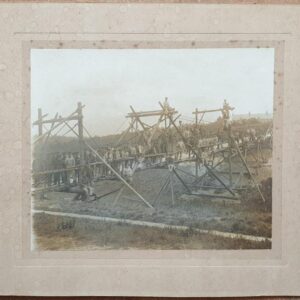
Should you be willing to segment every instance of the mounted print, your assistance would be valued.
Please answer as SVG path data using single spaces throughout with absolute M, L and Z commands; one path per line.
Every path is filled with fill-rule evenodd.
M 216 297 L 299 296 L 300 210 L 299 102 L 300 30 L 300 7 L 295 0 L 241 1 L 173 0 L 163 1 L 141 0 L 36 0 L 7 2 L 0 0 L 0 192 L 0 294 L 30 296 Z
M 32 157 L 32 248 L 39 250 L 152 249 L 270 249 L 272 245 L 272 193 L 273 93 L 275 52 L 274 48 L 199 48 L 195 49 L 30 49 L 31 73 Z

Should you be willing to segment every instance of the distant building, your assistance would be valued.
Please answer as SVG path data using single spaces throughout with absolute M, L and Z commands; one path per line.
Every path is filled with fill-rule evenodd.
M 250 113 L 250 112 L 247 114 L 233 114 L 232 116 L 232 120 L 242 120 L 254 118 L 262 120 L 271 120 L 273 118 L 273 114 L 267 112 L 265 113 L 260 113 L 254 114 L 256 113 Z

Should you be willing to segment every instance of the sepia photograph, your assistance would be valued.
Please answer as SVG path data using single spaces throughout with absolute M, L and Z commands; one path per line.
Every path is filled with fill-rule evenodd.
M 0 81 L 1 124 L 0 171 L 1 181 L 0 214 L 0 295 L 42 297 L 127 297 L 144 298 L 275 297 L 300 295 L 300 217 L 300 145 L 300 100 L 300 6 L 291 3 L 295 0 L 263 0 L 263 4 L 252 0 L 157 0 L 19 0 L 11 4 L 0 1 Z
M 36 251 L 81 250 L 173 250 L 272 249 L 272 160 L 274 77 L 275 54 L 273 48 L 245 48 L 122 49 L 30 49 L 31 153 L 32 176 L 31 181 L 31 249 Z

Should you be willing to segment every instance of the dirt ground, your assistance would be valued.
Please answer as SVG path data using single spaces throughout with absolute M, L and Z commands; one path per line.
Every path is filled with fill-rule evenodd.
M 154 210 L 148 208 L 129 188 L 124 188 L 118 198 L 118 191 L 94 201 L 86 201 L 74 200 L 75 194 L 59 192 L 48 192 L 45 199 L 36 196 L 33 200 L 33 209 L 60 212 L 64 212 L 106 217 L 154 222 L 172 225 L 182 225 L 193 229 L 198 228 L 266 237 L 271 237 L 272 227 L 271 209 L 262 204 L 260 197 L 255 188 L 249 191 L 242 191 L 239 200 L 228 200 L 220 197 L 230 195 L 227 191 L 207 189 L 204 191 L 219 197 L 196 196 L 188 195 L 186 189 L 178 178 L 174 177 L 174 191 L 175 199 L 173 204 L 172 202 L 170 185 L 165 189 L 159 199 L 155 201 L 160 189 L 169 176 L 169 170 L 162 167 L 137 171 L 131 185 L 150 203 L 154 206 Z M 180 249 L 185 248 L 198 249 L 225 249 L 270 247 L 270 244 L 261 243 L 245 242 L 238 246 L 237 241 L 230 241 L 224 242 L 223 238 L 210 237 L 198 233 L 186 236 L 182 233 L 167 231 L 156 228 L 138 228 L 127 225 L 97 224 L 101 232 L 109 229 L 110 235 L 109 241 L 105 243 L 91 228 L 89 236 L 91 247 L 134 248 L 143 248 Z M 66 243 L 69 238 L 76 244 L 75 248 L 90 247 L 81 241 L 81 235 L 72 231 L 60 231 L 54 230 L 52 237 L 49 231 L 53 224 L 51 220 L 55 217 L 48 216 L 48 230 L 45 223 L 39 219 L 35 220 L 35 232 L 37 241 L 52 239 L 65 239 Z M 122 187 L 122 182 L 115 180 L 103 180 L 95 183 L 95 192 L 99 196 Z M 183 172 L 193 172 L 193 163 L 183 163 L 178 166 L 177 172 L 193 191 L 201 191 L 193 184 L 195 178 Z M 253 174 L 258 182 L 271 176 L 271 169 L 270 164 L 260 165 L 258 174 Z M 246 186 L 248 178 L 239 181 L 240 187 Z M 123 243 L 117 243 L 117 238 L 122 231 Z M 237 162 L 233 167 L 233 171 L 241 170 Z M 62 244 L 61 249 L 69 248 L 56 240 L 53 244 Z M 206 179 L 205 185 L 216 183 Z M 232 180 L 236 181 L 240 175 L 236 174 Z M 223 181 L 230 180 L 222 175 Z M 89 221 L 80 220 L 82 224 Z M 202 175 L 205 170 L 201 168 Z

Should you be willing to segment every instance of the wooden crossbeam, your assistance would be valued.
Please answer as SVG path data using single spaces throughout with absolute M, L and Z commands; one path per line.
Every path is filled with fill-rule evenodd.
M 52 124 L 57 122 L 61 122 L 74 120 L 78 120 L 78 117 L 76 116 L 71 116 L 73 117 L 68 117 L 64 118 L 60 117 L 46 120 L 38 121 L 33 122 L 33 125 L 37 125 L 41 123 L 44 124 Z
M 201 114 L 211 112 L 218 112 L 223 110 L 221 109 L 217 109 L 207 110 L 203 110 L 201 111 L 197 109 L 193 112 L 191 113 L 194 114 Z
M 196 114 L 200 114 L 214 112 L 220 112 L 224 110 L 225 109 L 221 108 L 219 109 L 203 110 L 201 110 L 201 111 L 197 109 L 193 112 L 191 113 Z M 231 108 L 228 108 L 228 110 L 232 110 L 231 111 L 235 109 L 233 107 L 229 107 Z
M 188 142 L 174 122 L 171 115 L 170 117 L 169 115 L 169 119 L 173 126 L 176 130 L 180 136 L 186 147 L 190 149 L 191 151 L 195 156 L 198 162 L 202 162 L 207 171 L 209 175 L 214 178 L 227 190 L 233 195 L 235 196 L 235 195 L 234 191 L 224 183 L 222 179 L 214 172 L 212 168 L 210 168 L 206 162 L 200 157 L 198 153 Z M 162 108 L 164 108 L 163 104 L 160 101 L 159 103 Z
M 158 116 L 166 114 L 164 110 L 158 110 L 156 111 L 144 111 L 128 113 L 125 118 L 144 117 Z M 170 109 L 169 109 L 168 113 L 175 114 L 179 113 L 173 108 L 172 108 Z
M 104 158 L 91 146 L 85 141 L 83 139 L 83 142 L 90 151 L 107 167 L 120 181 L 134 193 L 146 204 L 149 208 L 154 209 L 154 208 L 148 201 L 144 199 L 144 197 L 135 190 L 119 173 L 107 162 L 105 158 Z M 79 137 L 79 133 L 73 131 L 75 135 Z
M 62 124 L 66 122 L 64 119 L 66 118 L 62 118 L 58 120 L 56 125 L 54 125 L 51 129 L 44 133 L 43 134 L 38 136 L 34 142 L 35 143 L 42 139 L 44 136 L 49 134 L 49 132 L 50 130 L 50 132 L 54 130 L 58 127 L 62 125 Z M 67 118 L 70 118 L 74 116 L 77 112 L 77 109 L 76 111 L 69 115 Z

